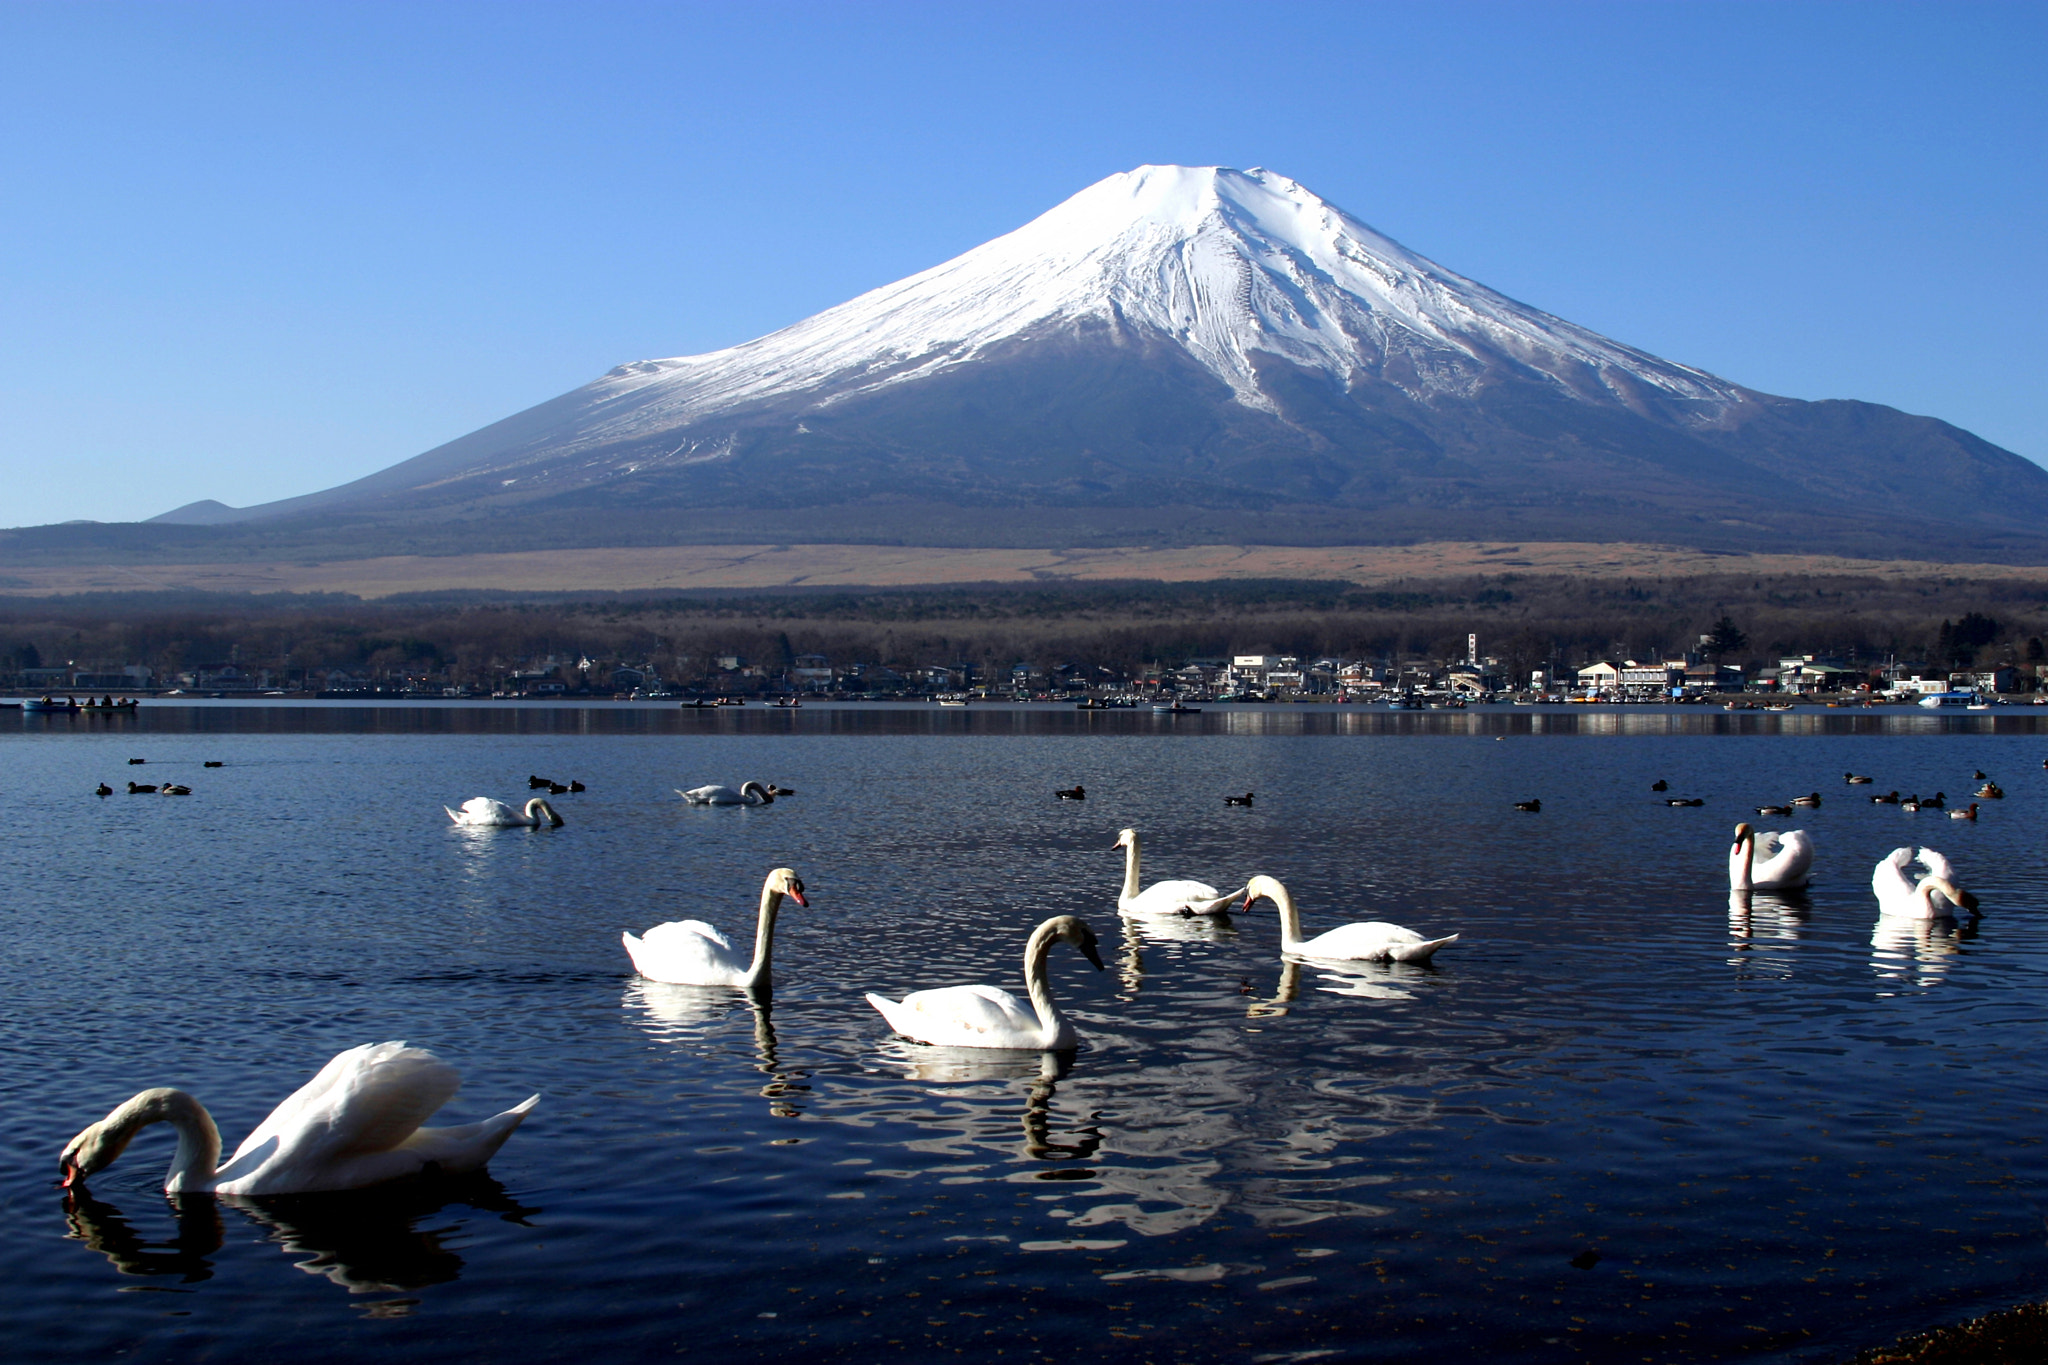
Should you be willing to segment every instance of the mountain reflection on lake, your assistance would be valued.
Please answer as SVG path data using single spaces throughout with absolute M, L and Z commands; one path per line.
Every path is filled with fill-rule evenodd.
M 537 1359 L 694 1355 L 723 1359 L 1160 1359 L 1835 1360 L 1890 1337 L 2047 1293 L 2042 980 L 2048 961 L 2048 727 L 2032 717 L 1513 709 L 1406 715 L 1296 706 L 1161 717 L 1019 708 L 679 712 L 676 708 L 152 706 L 115 729 L 38 716 L 3 725 L 10 799 L 0 1163 L 12 1234 L 1 1247 L 12 1341 L 33 1359 Z M 208 1104 L 230 1146 L 337 1051 L 390 1037 L 433 1048 L 465 1076 L 440 1123 L 471 1122 L 538 1090 L 541 1106 L 479 1177 L 279 1201 L 162 1196 L 170 1132 L 152 1128 L 83 1192 L 52 1189 L 64 1140 L 144 1086 L 179 1085 Z M 898 1039 L 862 997 L 980 981 L 1021 995 L 1024 937 L 1056 913 L 1092 924 L 1107 970 L 1056 950 L 1050 988 L 1082 1035 L 1071 1054 L 991 1053 Z M 1428 966 L 1285 960 L 1271 902 L 1219 921 L 1123 924 L 1116 913 L 1123 826 L 1144 832 L 1145 880 L 1281 878 L 1312 933 L 1357 919 L 1462 935 Z M 689 917 L 750 944 L 761 877 L 775 865 L 798 870 L 812 905 L 782 909 L 771 998 L 636 979 L 618 936 Z M 1951 857 L 1982 918 L 1904 922 L 1877 914 L 1870 868 L 1896 847 L 1927 843 Z M 1817 875 L 1804 892 L 1730 894 L 1726 853 L 1737 820 L 1813 834 Z M 441 810 L 476 794 L 523 801 L 529 773 L 583 781 L 557 829 L 457 830 Z M 1980 768 L 2007 790 L 1974 824 L 1868 802 L 1839 775 L 1872 772 L 1885 789 L 1960 790 Z M 689 808 L 674 789 L 753 778 L 797 789 L 768 807 Z M 177 801 L 89 795 L 134 758 L 195 792 Z M 1816 789 L 1824 804 L 1786 820 L 1753 810 Z M 1670 808 L 1649 791 L 1658 778 L 1705 807 Z

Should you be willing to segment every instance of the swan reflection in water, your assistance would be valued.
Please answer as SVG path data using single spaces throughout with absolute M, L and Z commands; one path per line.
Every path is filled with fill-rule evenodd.
M 1104 1137 L 1091 1112 L 1083 1126 L 1054 1135 L 1052 1107 L 1059 1082 L 1071 1074 L 1075 1051 L 1024 1053 L 924 1045 L 893 1037 L 883 1047 L 884 1060 L 899 1068 L 908 1080 L 943 1085 L 963 1085 L 1027 1081 L 1021 1115 L 1023 1156 L 1034 1161 L 1086 1160 L 1100 1148 Z
M 1960 923 L 1952 916 L 1927 919 L 1881 914 L 1874 923 L 1871 938 L 1873 971 L 1879 980 L 1896 982 L 1915 987 L 1938 985 L 1961 952 L 1961 945 L 1978 937 L 1978 923 L 1973 919 Z
M 1434 963 L 1410 964 L 1353 960 L 1335 961 L 1289 956 L 1283 958 L 1274 994 L 1269 998 L 1255 998 L 1247 1004 L 1246 1013 L 1249 1018 L 1284 1018 L 1299 998 L 1303 967 L 1316 973 L 1316 991 L 1337 995 L 1392 1001 L 1414 1000 L 1413 982 L 1440 971 Z
M 651 1036 L 665 1042 L 700 1042 L 705 1026 L 720 1022 L 742 1003 L 752 1015 L 755 1067 L 770 1078 L 758 1093 L 768 1101 L 772 1117 L 797 1118 L 803 1111 L 802 1099 L 810 1090 L 808 1072 L 786 1066 L 780 1059 L 770 1000 L 764 991 L 739 993 L 731 988 L 691 986 L 636 979 L 628 983 L 621 1002 L 635 1022 Z
M 505 1221 L 524 1225 L 537 1210 L 519 1205 L 496 1180 L 481 1172 L 463 1176 L 407 1180 L 355 1191 L 264 1197 L 188 1194 L 164 1196 L 175 1220 L 175 1233 L 168 1241 L 154 1241 L 141 1234 L 118 1207 L 77 1187 L 65 1190 L 64 1205 L 70 1238 L 103 1255 L 122 1275 L 176 1276 L 188 1284 L 211 1278 L 214 1256 L 225 1243 L 225 1207 L 257 1224 L 306 1273 L 322 1276 L 352 1294 L 404 1291 L 457 1280 L 464 1260 L 451 1246 L 465 1227 L 462 1218 L 426 1229 L 418 1225 L 453 1205 L 497 1214 Z
M 1736 890 L 1729 893 L 1728 911 L 1730 966 L 1755 970 L 1767 964 L 1753 953 L 1759 947 L 1774 949 L 1802 938 L 1812 912 L 1812 901 L 1805 890 L 1770 892 Z M 1792 972 L 1789 959 L 1776 959 L 1777 974 L 1788 978 Z
M 1119 998 L 1128 1002 L 1142 990 L 1145 975 L 1144 948 L 1147 942 L 1160 943 L 1198 942 L 1225 943 L 1237 937 L 1239 931 L 1227 916 L 1186 916 L 1171 918 L 1126 918 L 1121 921 L 1123 947 L 1117 958 L 1118 977 L 1124 993 Z

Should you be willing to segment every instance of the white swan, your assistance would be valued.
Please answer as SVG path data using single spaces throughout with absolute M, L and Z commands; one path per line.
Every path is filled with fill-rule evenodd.
M 1124 882 L 1118 898 L 1119 914 L 1136 917 L 1224 915 L 1243 890 L 1224 894 L 1208 884 L 1186 879 L 1161 881 L 1141 890 L 1141 859 L 1139 832 L 1131 827 L 1121 830 L 1112 848 L 1123 848 L 1126 852 Z
M 63 1185 L 68 1189 L 111 1164 L 144 1126 L 168 1121 L 178 1132 L 178 1144 L 164 1186 L 166 1193 L 199 1192 L 264 1195 L 353 1189 L 420 1173 L 430 1166 L 450 1174 L 479 1170 L 538 1102 L 538 1094 L 480 1123 L 436 1129 L 420 1127 L 459 1089 L 457 1070 L 430 1052 L 397 1041 L 357 1046 L 334 1057 L 314 1078 L 278 1106 L 217 1169 L 222 1140 L 212 1118 L 196 1098 L 178 1089 L 158 1088 L 142 1091 L 72 1139 L 59 1159 Z
M 1302 940 L 1299 913 L 1286 886 L 1270 876 L 1253 876 L 1245 892 L 1244 909 L 1261 897 L 1270 897 L 1279 909 L 1282 929 L 1282 945 L 1285 952 L 1327 960 L 1398 961 L 1408 963 L 1428 963 L 1438 949 L 1457 940 L 1456 934 L 1437 939 L 1426 939 L 1412 930 L 1386 922 L 1365 922 L 1345 924 L 1308 940 Z
M 910 992 L 898 1003 L 871 992 L 865 996 L 897 1033 L 916 1041 L 945 1046 L 1022 1050 L 1063 1050 L 1076 1046 L 1077 1033 L 1052 1000 L 1046 973 L 1047 956 L 1055 939 L 1071 943 L 1099 970 L 1104 969 L 1091 928 L 1081 919 L 1068 915 L 1047 919 L 1033 931 L 1026 943 L 1024 974 L 1030 1009 L 1007 991 L 988 985 L 961 986 Z
M 451 820 L 458 825 L 470 827 L 540 827 L 543 823 L 555 827 L 562 826 L 563 820 L 545 799 L 536 797 L 528 801 L 522 811 L 492 798 L 479 796 L 465 801 L 459 811 L 444 807 Z
M 1877 898 L 1881 915 L 1915 919 L 1951 918 L 1957 909 L 1975 913 L 1979 904 L 1977 897 L 1955 884 L 1953 866 L 1945 856 L 1928 848 L 1900 847 L 1874 865 L 1871 886 Z M 1928 872 L 1916 881 L 1908 869 L 1917 860 Z
M 708 785 L 688 790 L 676 789 L 678 793 L 687 803 L 695 805 L 770 805 L 775 799 L 772 793 L 759 782 L 749 780 L 736 789 L 721 785 Z
M 1729 852 L 1730 889 L 1734 891 L 1799 889 L 1808 885 L 1813 853 L 1812 841 L 1803 830 L 1757 832 L 1746 822 L 1735 826 L 1735 841 Z M 1759 860 L 1759 843 L 1763 854 Z
M 756 936 L 751 963 L 738 955 L 729 939 L 711 924 L 693 920 L 658 923 L 639 938 L 627 931 L 621 939 L 638 973 L 651 980 L 675 984 L 753 988 L 769 979 L 773 932 L 779 907 L 785 896 L 808 908 L 802 882 L 790 868 L 776 868 L 767 875 L 762 887 L 758 910 Z

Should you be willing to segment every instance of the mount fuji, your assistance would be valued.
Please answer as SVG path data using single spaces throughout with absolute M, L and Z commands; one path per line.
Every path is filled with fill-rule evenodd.
M 347 525 L 377 541 L 395 533 L 470 548 L 778 540 L 1023 545 L 1180 541 L 1327 544 L 1445 539 L 1662 540 L 1708 548 L 1805 550 L 1909 558 L 2007 558 L 2048 548 L 2048 471 L 1948 424 L 1869 403 L 1778 398 L 1645 353 L 1508 298 L 1402 247 L 1288 178 L 1265 170 L 1148 166 L 1102 180 L 1010 234 L 766 336 L 710 354 L 628 363 L 575 390 L 373 475 L 320 493 L 240 510 L 200 503 L 156 519 L 219 533 Z

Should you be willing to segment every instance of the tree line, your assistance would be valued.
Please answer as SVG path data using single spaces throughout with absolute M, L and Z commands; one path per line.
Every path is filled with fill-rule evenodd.
M 1518 671 L 1605 659 L 1673 657 L 1696 649 L 1745 668 L 1800 653 L 1871 664 L 1891 658 L 1937 664 L 2040 661 L 2048 624 L 2048 582 L 1746 576 L 1596 579 L 1549 575 L 1493 575 L 1375 585 L 1259 580 L 1191 584 L 1125 583 L 566 597 L 554 600 L 423 598 L 366 601 L 334 596 L 150 593 L 0 600 L 0 673 L 66 665 L 95 672 L 139 664 L 161 677 L 228 667 L 300 677 L 335 670 L 371 679 L 426 677 L 483 687 L 515 671 L 573 670 L 578 663 L 650 665 L 672 683 L 707 677 L 732 658 L 774 673 L 816 654 L 838 667 L 967 665 L 988 676 L 1022 662 L 1129 675 L 1242 652 L 1387 661 L 1461 658 L 1473 632 L 1483 653 Z

